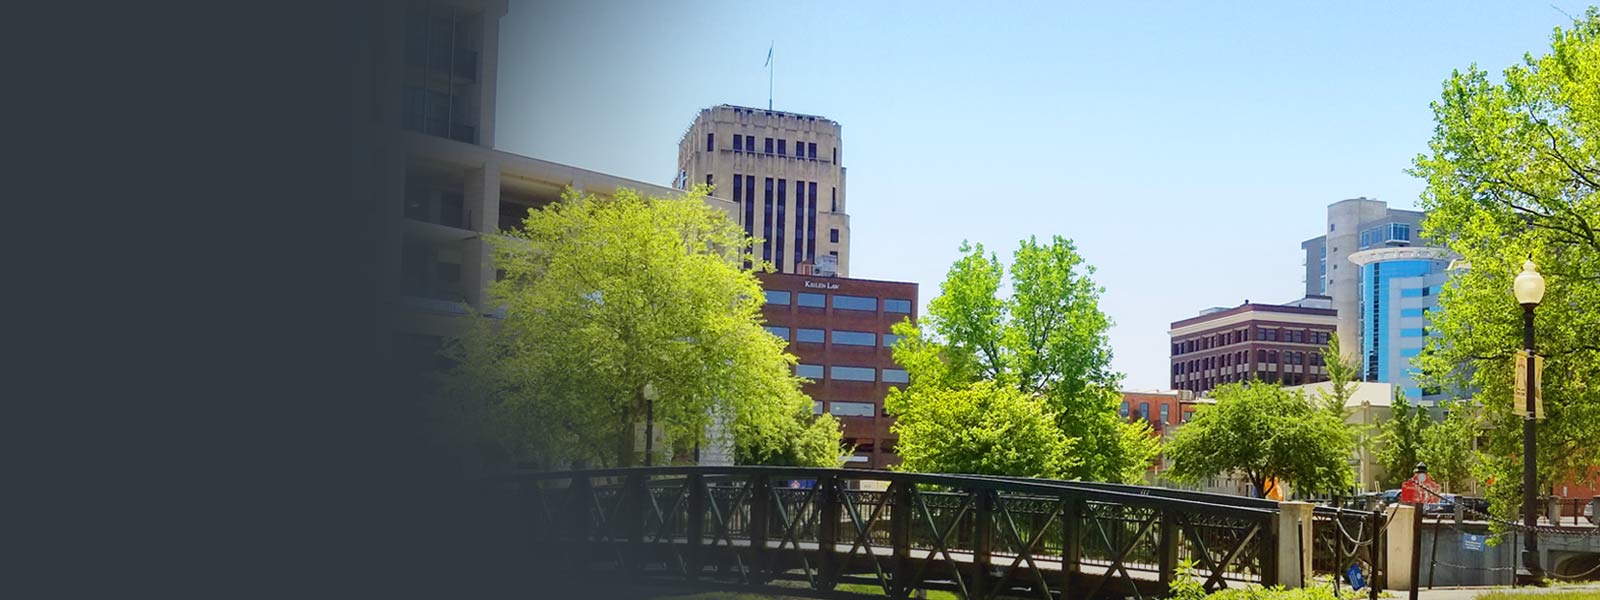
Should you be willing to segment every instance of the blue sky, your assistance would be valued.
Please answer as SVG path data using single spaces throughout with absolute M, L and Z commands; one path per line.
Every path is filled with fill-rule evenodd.
M 1101 306 L 1112 318 L 1114 362 L 1128 388 L 1167 387 L 1168 325 L 1208 307 L 1293 300 L 1303 293 L 1300 241 L 1319 234 L 1329 202 L 1362 195 L 1412 209 L 1422 185 L 1404 172 L 1433 130 L 1429 105 L 1452 70 L 1476 63 L 1494 72 L 1548 46 L 1551 29 L 1571 22 L 1548 2 L 1241 3 L 1237 2 L 971 3 L 897 2 L 513 2 L 501 23 L 497 145 L 505 150 L 668 186 L 675 171 L 677 143 L 699 109 L 716 104 L 767 105 L 768 75 L 763 66 L 769 44 L 776 44 L 775 109 L 825 116 L 841 122 L 852 226 L 852 276 L 918 282 L 923 306 L 934 296 L 963 239 L 982 243 L 1008 260 L 1019 239 L 1057 234 L 1073 239 L 1106 289 Z M 1580 16 L 1585 4 L 1557 0 L 1553 6 Z

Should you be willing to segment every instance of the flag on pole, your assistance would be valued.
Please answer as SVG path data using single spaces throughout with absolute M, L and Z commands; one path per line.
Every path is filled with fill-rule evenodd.
M 764 68 L 770 65 L 773 55 L 773 46 L 769 44 L 769 51 Z

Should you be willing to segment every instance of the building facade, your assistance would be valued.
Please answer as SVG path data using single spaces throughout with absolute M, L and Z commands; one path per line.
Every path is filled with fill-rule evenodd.
M 1448 254 L 1442 248 L 1402 247 L 1371 248 L 1354 254 L 1349 259 L 1360 269 L 1361 317 L 1361 364 L 1364 381 L 1396 384 L 1412 403 L 1435 405 L 1441 397 L 1440 390 L 1420 388 L 1416 378 L 1420 371 L 1410 363 L 1421 352 L 1429 334 L 1429 312 L 1439 310 L 1438 295 L 1447 278 Z
M 1360 269 L 1350 262 L 1351 255 L 1371 248 L 1409 246 L 1416 240 L 1424 213 L 1418 211 L 1391 209 L 1386 202 L 1361 197 L 1336 202 L 1328 206 L 1324 234 L 1302 242 L 1305 268 L 1305 294 L 1328 296 L 1339 319 L 1338 333 L 1341 348 L 1348 352 L 1361 346 L 1362 323 L 1361 318 L 1362 302 Z
M 388 356 L 428 369 L 443 339 L 459 334 L 463 325 L 458 317 L 473 311 L 494 315 L 497 309 L 485 305 L 485 291 L 496 276 L 484 236 L 518 226 L 529 210 L 556 202 L 566 188 L 606 197 L 625 187 L 650 196 L 680 196 L 680 190 L 496 150 L 494 133 L 499 21 L 508 11 L 507 0 L 415 0 L 378 5 L 384 12 L 372 37 L 371 68 L 360 71 L 363 103 L 374 108 L 369 125 L 377 153 L 369 159 L 375 187 L 364 191 L 380 209 L 375 231 L 380 301 L 378 348 Z M 705 201 L 734 217 L 734 204 L 713 196 Z
M 1180 425 L 1193 416 L 1194 393 L 1186 390 L 1164 390 L 1130 391 L 1121 391 L 1122 400 L 1119 410 L 1120 415 L 1127 420 L 1143 420 L 1151 426 L 1151 435 L 1161 438 L 1163 442 L 1168 441 Z M 1171 465 L 1163 453 L 1148 469 L 1147 483 L 1156 484 L 1160 482 L 1164 471 Z
M 850 225 L 847 210 L 840 123 L 822 117 L 721 104 L 701 111 L 680 142 L 675 188 L 685 189 L 700 184 L 712 185 L 715 194 L 736 204 L 735 218 L 749 236 L 761 239 L 753 253 L 782 273 L 849 276 Z
M 846 467 L 883 469 L 900 462 L 894 451 L 896 439 L 890 429 L 893 419 L 884 412 L 883 402 L 891 386 L 903 387 L 909 383 L 906 371 L 894 362 L 890 349 L 897 339 L 890 330 L 899 320 L 916 319 L 918 285 L 910 283 L 772 273 L 758 274 L 767 295 L 763 311 L 768 331 L 788 342 L 788 351 L 798 357 L 797 374 L 810 380 L 803 388 L 813 399 L 815 413 L 829 412 L 842 422 L 846 445 L 855 445 L 857 451 L 846 459 Z
M 1449 257 L 1446 250 L 1422 246 L 1419 234 L 1424 212 L 1389 208 L 1386 202 L 1361 197 L 1337 202 L 1328 207 L 1325 235 L 1304 241 L 1306 292 L 1327 294 L 1339 318 L 1339 343 L 1348 355 L 1354 357 L 1365 381 L 1395 383 L 1415 402 L 1435 403 L 1440 395 L 1435 390 L 1422 390 L 1414 380 L 1415 370 L 1409 366 L 1410 359 L 1420 352 L 1427 329 L 1427 312 L 1437 309 L 1437 291 L 1444 281 Z
M 1339 322 L 1335 310 L 1313 306 L 1321 299 L 1312 298 L 1285 305 L 1246 303 L 1227 309 L 1210 309 L 1198 316 L 1172 323 L 1169 331 L 1172 388 L 1203 394 L 1224 383 L 1258 380 L 1294 385 L 1327 380 L 1327 372 L 1319 352 L 1334 333 Z

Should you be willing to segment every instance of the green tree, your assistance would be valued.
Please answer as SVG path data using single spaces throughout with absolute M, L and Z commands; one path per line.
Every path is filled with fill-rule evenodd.
M 647 419 L 669 439 L 668 446 L 693 447 L 715 417 L 728 424 L 739 461 L 832 466 L 840 465 L 840 429 L 833 416 L 812 416 L 812 404 L 792 372 L 794 358 L 784 352 L 784 342 L 761 328 L 762 289 L 753 274 L 740 268 L 751 242 L 724 214 L 703 204 L 704 188 L 677 198 L 646 198 L 624 189 L 609 200 L 567 191 L 561 201 L 530 213 L 520 227 L 489 239 L 496 267 L 505 274 L 489 288 L 489 302 L 505 308 L 503 320 L 479 318 L 450 350 L 458 364 L 444 388 L 463 419 L 515 457 L 552 466 L 572 461 L 627 466 L 640 459 L 639 431 Z
M 1403 391 L 1396 387 L 1391 405 L 1391 417 L 1380 425 L 1381 434 L 1377 441 L 1377 458 L 1384 471 L 1383 486 L 1388 489 L 1397 486 L 1414 472 L 1415 465 L 1422 460 L 1421 453 L 1425 433 L 1429 428 L 1431 421 L 1426 408 L 1412 406 Z
M 1327 343 L 1320 351 L 1324 367 L 1327 372 L 1329 385 L 1327 392 L 1318 390 L 1318 396 L 1327 410 L 1343 419 L 1348 415 L 1350 400 L 1355 391 L 1359 375 L 1357 364 L 1354 359 L 1342 353 L 1338 336 L 1330 335 Z
M 1081 460 L 1072 453 L 1074 443 L 1056 427 L 1054 416 L 1042 399 L 1024 394 L 1015 388 L 988 381 L 981 381 L 955 388 L 929 386 L 914 393 L 898 389 L 892 390 L 885 402 L 886 409 L 896 416 L 894 428 L 898 435 L 897 451 L 903 461 L 899 468 L 916 472 L 955 473 L 1060 478 L 1071 474 Z
M 902 410 L 915 412 L 919 403 L 943 401 L 979 382 L 992 382 L 996 388 L 1009 388 L 1024 396 L 1040 398 L 1076 454 L 1063 477 L 1088 480 L 1127 481 L 1140 477 L 1156 455 L 1158 444 L 1147 424 L 1125 422 L 1117 414 L 1119 375 L 1110 370 L 1111 355 L 1106 335 L 1111 321 L 1097 307 L 1101 289 L 1090 279 L 1094 268 L 1085 264 L 1070 241 L 1057 235 L 1046 245 L 1031 238 L 1020 243 L 1008 272 L 995 255 L 985 253 L 982 245 L 962 243 L 961 256 L 953 265 L 921 324 L 903 323 L 894 330 L 905 338 L 893 348 L 896 361 L 907 368 L 911 381 L 895 404 Z M 921 432 L 903 429 L 898 445 L 925 443 L 913 437 Z M 1009 283 L 1010 295 L 1001 295 L 1002 284 Z M 939 447 L 938 441 L 927 441 L 927 447 Z
M 1440 295 L 1441 310 L 1431 314 L 1432 338 L 1420 364 L 1433 387 L 1473 391 L 1488 439 L 1482 457 L 1482 475 L 1491 482 L 1488 496 L 1500 517 L 1520 511 L 1522 423 L 1511 411 L 1513 356 L 1521 344 L 1522 310 L 1513 299 L 1511 281 L 1530 256 L 1548 280 L 1548 290 L 1536 313 L 1539 353 L 1546 356 L 1543 390 L 1546 419 L 1537 426 L 1537 480 L 1542 488 L 1600 461 L 1600 333 L 1600 119 L 1600 10 L 1591 7 L 1582 18 L 1552 34 L 1549 54 L 1527 57 L 1504 71 L 1498 82 L 1476 66 L 1451 74 L 1433 108 L 1435 128 L 1428 152 L 1416 158 L 1412 173 L 1426 181 L 1420 206 L 1429 212 L 1422 225 L 1424 237 L 1459 254 L 1471 268 L 1455 272 Z
M 1423 432 L 1418 454 L 1420 461 L 1426 464 L 1430 475 L 1448 490 L 1453 492 L 1472 481 L 1472 473 L 1476 460 L 1476 454 L 1472 445 L 1479 431 L 1475 416 L 1466 404 L 1458 401 L 1444 403 L 1445 417 L 1442 422 L 1430 423 Z
M 1287 390 L 1279 385 L 1258 382 L 1226 384 L 1213 389 L 1214 405 L 1200 407 L 1192 419 L 1180 429 L 1166 447 L 1166 455 L 1174 462 L 1170 474 L 1177 481 L 1191 483 L 1220 474 L 1238 473 L 1248 479 L 1259 497 L 1269 481 L 1281 481 L 1305 492 L 1343 492 L 1355 483 L 1348 462 L 1354 446 L 1344 422 L 1298 391 Z

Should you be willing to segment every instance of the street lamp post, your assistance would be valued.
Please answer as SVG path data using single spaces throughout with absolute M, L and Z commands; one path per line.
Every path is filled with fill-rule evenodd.
M 1523 519 L 1525 528 L 1522 555 L 1522 566 L 1517 573 L 1519 579 L 1526 584 L 1536 583 L 1543 577 L 1538 558 L 1536 526 L 1536 461 L 1535 406 L 1537 373 L 1535 355 L 1534 311 L 1545 293 L 1545 282 L 1531 259 L 1523 263 L 1523 271 L 1514 279 L 1514 295 L 1523 308 L 1523 344 L 1528 356 L 1527 378 L 1523 422 L 1524 454 L 1523 477 Z

